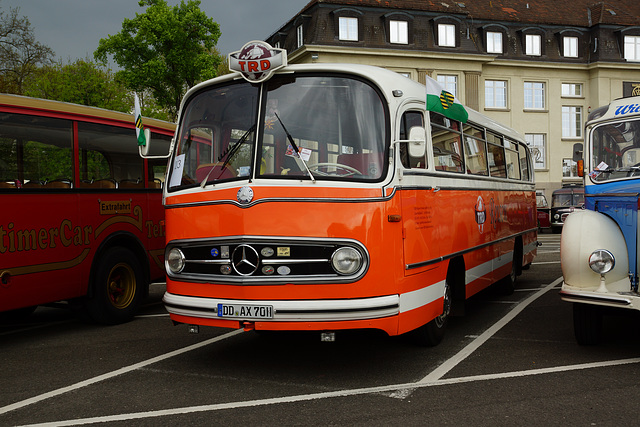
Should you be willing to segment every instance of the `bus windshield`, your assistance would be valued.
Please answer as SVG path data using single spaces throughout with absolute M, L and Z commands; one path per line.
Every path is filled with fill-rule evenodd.
M 640 120 L 630 120 L 624 122 L 604 124 L 595 128 L 592 134 L 592 157 L 591 176 L 594 181 L 601 182 L 612 180 L 640 178 Z
M 215 86 L 197 93 L 185 104 L 169 187 L 169 191 L 192 186 L 254 178 L 377 181 L 382 179 L 387 169 L 383 161 L 388 145 L 388 114 L 379 92 L 364 81 L 344 76 L 285 75 L 275 77 L 261 85 L 235 81 L 221 86 Z

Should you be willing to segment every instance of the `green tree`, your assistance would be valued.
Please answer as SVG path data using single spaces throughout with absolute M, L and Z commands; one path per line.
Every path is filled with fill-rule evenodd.
M 140 7 L 148 6 L 145 13 L 139 14 L 133 19 L 125 19 L 120 33 L 101 39 L 98 48 L 93 54 L 96 59 L 106 64 L 109 54 L 122 70 L 117 71 L 116 75 L 131 91 L 142 92 L 148 90 L 160 106 L 168 110 L 174 121 L 184 92 L 199 82 L 215 76 L 220 57 L 212 53 L 220 35 L 219 25 L 200 10 L 200 0 L 183 1 L 171 9 L 165 0 L 139 0 Z
M 39 66 L 51 64 L 55 55 L 52 49 L 36 41 L 33 30 L 27 17 L 18 15 L 20 8 L 11 8 L 8 13 L 0 10 L 0 92 L 21 94 L 24 81 L 36 71 Z
M 131 112 L 133 103 L 133 97 L 122 83 L 118 82 L 111 70 L 101 68 L 89 59 L 81 59 L 65 64 L 61 62 L 41 67 L 24 83 L 23 94 L 28 96 L 55 100 L 125 112 Z

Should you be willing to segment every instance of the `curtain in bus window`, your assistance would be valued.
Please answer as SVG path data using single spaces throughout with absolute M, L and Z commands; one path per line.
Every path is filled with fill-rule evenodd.
M 114 189 L 119 187 L 126 188 L 134 184 L 144 183 L 143 161 L 138 152 L 138 148 L 134 131 L 129 128 L 123 128 L 98 124 L 78 122 L 78 138 L 80 154 L 80 188 L 109 189 Z
M 238 82 L 225 86 L 208 89 L 196 94 L 186 103 L 180 125 L 171 174 L 179 175 L 170 178 L 170 188 L 198 184 L 205 180 L 212 183 L 218 180 L 243 179 L 251 175 L 257 120 L 258 87 L 245 82 Z
M 290 134 L 316 179 L 354 179 L 379 180 L 385 171 L 384 156 L 386 144 L 386 113 L 379 95 L 372 87 L 362 81 L 344 77 L 307 77 L 278 76 L 267 83 L 267 93 L 261 151 L 260 174 L 264 176 L 297 177 L 308 175 L 302 162 L 295 154 L 286 134 Z
M 486 142 L 482 140 L 465 135 L 465 144 L 464 149 L 467 172 L 471 174 L 488 176 L 489 172 L 488 171 L 486 149 Z
M 73 181 L 72 138 L 72 122 L 67 120 L 8 113 L 0 113 L 0 188 L 71 188 Z

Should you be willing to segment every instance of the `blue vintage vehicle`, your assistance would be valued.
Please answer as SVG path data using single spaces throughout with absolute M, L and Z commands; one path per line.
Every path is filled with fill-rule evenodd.
M 585 210 L 577 211 L 568 216 L 562 230 L 561 247 L 561 257 L 564 280 L 561 292 L 562 299 L 573 303 L 573 320 L 576 339 L 581 344 L 595 344 L 601 339 L 603 315 L 611 310 L 640 310 L 640 295 L 638 291 L 638 244 L 638 209 L 640 193 L 640 96 L 617 100 L 592 112 L 586 125 L 584 147 L 574 147 L 577 154 L 584 152 L 583 159 L 579 161 L 579 171 L 584 172 Z

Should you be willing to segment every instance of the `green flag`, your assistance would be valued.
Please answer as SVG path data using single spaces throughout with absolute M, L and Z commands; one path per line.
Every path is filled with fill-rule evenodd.
M 426 110 L 439 113 L 451 119 L 463 122 L 464 124 L 468 119 L 468 113 L 464 107 L 454 95 L 442 88 L 438 82 L 432 79 L 427 77 L 426 86 Z
M 144 132 L 144 127 L 142 123 L 142 119 L 139 100 L 137 93 L 134 93 L 134 100 L 135 120 L 136 134 L 139 146 L 146 146 L 146 140 Z

